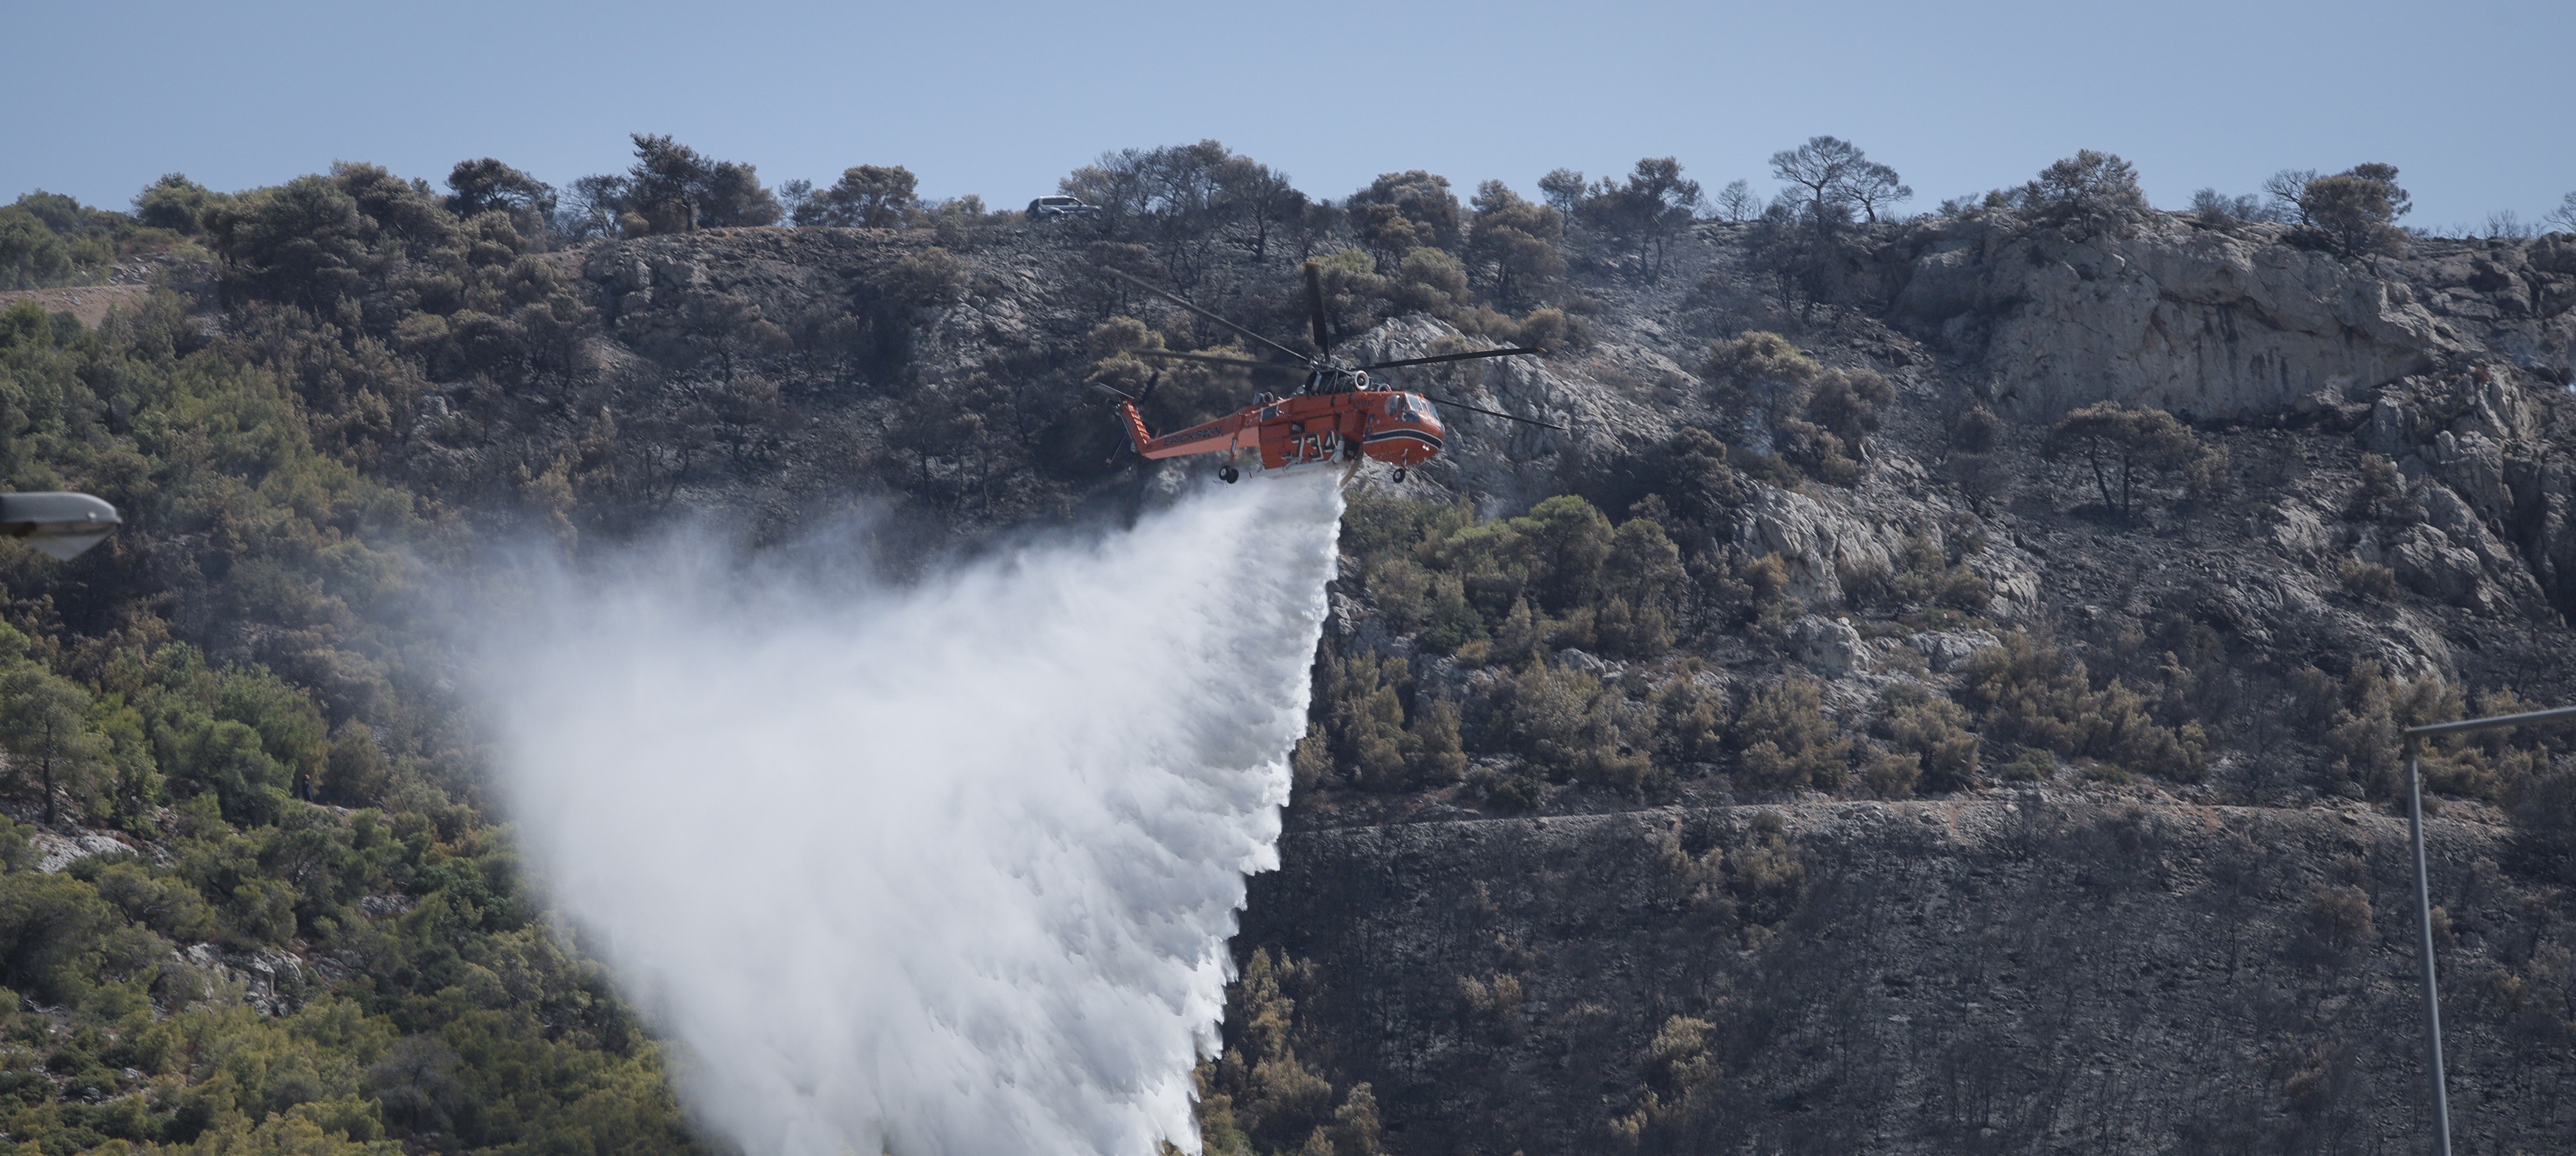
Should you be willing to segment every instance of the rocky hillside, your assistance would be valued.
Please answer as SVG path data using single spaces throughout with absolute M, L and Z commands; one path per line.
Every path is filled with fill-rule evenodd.
M 1402 372 L 1396 383 L 1564 426 L 1560 432 L 1450 410 L 1450 451 L 1402 486 L 1373 471 L 1355 482 L 1281 871 L 1256 883 L 1222 1053 L 1201 1071 L 1209 1148 L 1226 1156 L 1543 1151 L 2397 1151 L 2416 1143 L 2396 729 L 2467 712 L 2570 701 L 2576 239 L 2414 242 L 2408 251 L 2342 256 L 2302 229 L 2125 207 L 2068 215 L 2007 197 L 1895 224 L 1768 218 L 1631 237 L 1486 189 L 1470 218 L 1428 174 L 1390 174 L 1370 214 L 1227 223 L 914 212 L 905 229 L 717 227 L 569 244 L 509 205 L 481 209 L 355 164 L 176 216 L 167 275 L 96 323 L 20 307 L 0 317 L 17 483 L 96 487 L 137 517 L 77 567 L 12 571 L 8 662 L 90 751 L 71 785 L 8 783 L 0 889 L 82 914 L 0 976 L 38 1001 L 6 1023 L 10 1136 L 73 1152 L 109 1142 L 661 1151 L 690 1144 L 652 1048 L 591 966 L 541 928 L 483 798 L 406 569 L 537 532 L 577 550 L 700 517 L 762 544 L 859 525 L 897 575 L 1043 527 L 1112 523 L 1216 478 L 1206 463 L 1138 463 L 1083 384 L 1156 381 L 1139 348 L 1240 352 L 1240 338 L 1099 275 L 1130 269 L 1291 342 L 1305 331 L 1301 262 L 1318 261 L 1344 352 L 1371 357 L 1536 342 L 1549 356 Z M 2576 770 L 2562 738 L 2505 736 L 2431 751 L 2436 885 L 2467 1150 L 2544 1150 L 2570 1126 Z M 1146 416 L 1168 428 L 1241 404 L 1253 380 L 1166 368 Z
M 1346 562 L 1326 663 L 1405 659 L 1391 686 L 1411 719 L 1439 699 L 1461 712 L 1466 776 L 1374 784 L 1338 751 L 1329 679 L 1284 872 L 1261 881 L 1242 947 L 1296 962 L 1297 1018 L 1317 1079 L 1372 1086 L 1377 1110 L 1387 1151 L 1863 1148 L 1867 1151 L 2394 1151 L 2417 1120 L 2400 828 L 2392 818 L 2393 727 L 2421 713 L 2571 696 L 2568 405 L 2576 242 L 2419 242 L 2409 256 L 2353 260 L 2295 246 L 2280 227 L 2152 214 L 2080 235 L 1998 212 L 1881 228 L 1855 256 L 1837 302 L 1776 294 L 1754 228 L 1703 223 L 1655 279 L 1607 259 L 1571 274 L 1571 333 L 1549 359 L 1424 373 L 1413 385 L 1569 426 L 1565 433 L 1454 414 L 1451 453 L 1401 489 L 1370 475 L 1362 494 L 1466 503 L 1492 521 L 1577 493 L 1618 521 L 1652 505 L 1690 571 L 1672 652 L 1540 641 L 1534 657 L 1633 703 L 1665 703 L 1678 679 L 1714 701 L 1716 740 L 1637 779 L 1553 769 L 1509 740 L 1516 667 L 1427 632 L 1386 601 L 1381 560 L 1358 542 Z M 608 243 L 551 258 L 598 311 L 596 395 L 564 400 L 433 390 L 409 459 L 437 488 L 492 478 L 497 426 L 583 439 L 605 398 L 624 437 L 709 441 L 643 497 L 779 525 L 853 502 L 888 502 L 944 542 L 1213 484 L 1203 470 L 1126 462 L 1078 388 L 1103 357 L 1094 327 L 1128 313 L 1183 348 L 1229 340 L 1091 273 L 1137 255 L 1063 228 L 950 234 L 752 229 Z M 2559 1097 L 2576 1013 L 2562 847 L 2508 819 L 2548 810 L 2555 754 L 2523 745 L 2437 759 L 2450 804 L 2434 825 L 2465 1134 L 2495 1152 L 2542 1147 L 2569 1123 Z M 1759 372 L 1732 379 L 1709 343 L 1783 329 L 1812 364 L 1889 384 L 1847 471 L 1764 471 L 1796 435 Z M 2060 417 L 2101 401 L 2173 412 L 2206 466 L 2141 472 L 2146 493 L 2114 492 L 2049 440 Z M 1851 769 L 1805 779 L 1747 766 L 1759 702 L 1807 686 Z M 1869 777 L 1911 692 L 1959 703 L 1980 748 L 1953 776 Z M 1290 259 L 1209 272 L 1192 294 L 1282 334 L 1298 332 Z M 2055 738 L 2003 701 L 2051 681 L 2069 727 L 2127 694 L 2165 747 Z M 1459 309 L 1416 309 L 1373 323 L 1351 353 L 1409 356 L 1480 339 Z M 1690 526 L 1671 459 L 1685 429 L 1733 444 L 1727 497 Z M 1298 1141 L 1296 1117 L 1244 1062 L 1210 1077 L 1260 1146 Z M 1892 589 L 1943 573 L 1982 592 L 1952 601 Z M 2014 638 L 2044 646 L 2032 670 L 1990 661 Z M 776 413 L 726 434 L 744 390 Z M 1731 611 L 1725 582 L 1773 583 Z
M 2150 213 L 2086 234 L 1990 211 L 1878 229 L 1852 257 L 1837 301 L 1779 292 L 1754 226 L 1703 224 L 1651 279 L 1613 259 L 1577 264 L 1550 358 L 1424 373 L 1409 384 L 1567 425 L 1563 433 L 1454 414 L 1451 452 L 1402 488 L 1372 474 L 1361 499 L 1461 502 L 1497 526 L 1560 493 L 1663 524 L 1686 571 L 1669 650 L 1581 638 L 1535 594 L 1536 639 L 1505 660 L 1507 595 L 1465 643 L 1413 610 L 1410 572 L 1474 595 L 1457 528 L 1349 543 L 1283 872 L 1259 882 L 1239 952 L 1254 968 L 1209 1081 L 1216 1142 L 1291 1148 L 1307 1138 L 1389 1150 L 2400 1151 L 2416 1142 L 2418 1077 L 2402 824 L 2392 817 L 2395 725 L 2462 711 L 2569 699 L 2571 349 L 2576 347 L 2576 239 L 2417 242 L 2410 255 L 2351 260 L 2295 245 L 2282 227 Z M 1180 348 L 1228 340 L 1090 272 L 1136 255 L 1060 227 L 947 237 L 824 230 L 730 232 L 602 244 L 562 259 L 600 308 L 604 365 L 672 364 L 709 300 L 747 303 L 797 347 L 816 314 L 911 294 L 901 391 L 783 354 L 766 363 L 790 412 L 763 468 L 717 465 L 673 485 L 674 502 L 801 518 L 860 494 L 916 511 L 951 540 L 1214 483 L 1202 469 L 1123 462 L 1075 387 L 1108 364 L 1093 327 L 1126 313 Z M 2576 990 L 2570 955 L 2566 757 L 2526 740 L 2439 754 L 2434 845 L 2462 1134 L 2470 1150 L 2544 1150 L 2566 1128 Z M 1371 775 L 1334 699 L 1383 693 L 1408 730 L 1454 707 L 1464 774 Z M 2173 414 L 2190 459 L 2097 476 L 2059 420 L 2098 402 Z M 1571 710 L 1655 753 L 1626 775 L 1516 744 L 1539 676 L 1580 682 Z M 1765 397 L 1817 374 L 1870 374 L 1888 389 L 1836 456 L 1796 448 L 1821 419 Z M 1368 356 L 1425 354 L 1505 331 L 1461 308 L 1391 310 L 1348 347 Z M 1287 261 L 1210 275 L 1194 294 L 1287 335 L 1298 331 Z M 1955 705 L 1968 756 L 1948 768 L 1907 729 L 1924 698 Z M 1744 330 L 1785 330 L 1808 368 L 1745 370 Z M 1721 443 L 1722 500 L 1675 465 L 1695 429 Z M 1705 698 L 1708 741 L 1683 751 L 1653 712 Z M 725 387 L 704 367 L 658 385 L 675 413 Z M 924 406 L 972 426 L 961 441 L 922 441 Z M 1810 755 L 1788 748 L 1801 709 L 1823 720 Z

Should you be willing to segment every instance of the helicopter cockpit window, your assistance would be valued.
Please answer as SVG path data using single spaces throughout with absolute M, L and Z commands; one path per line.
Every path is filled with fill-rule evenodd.
M 1417 397 L 1412 399 L 1413 415 L 1416 419 L 1429 423 L 1438 423 L 1440 419 L 1435 406 L 1429 400 Z

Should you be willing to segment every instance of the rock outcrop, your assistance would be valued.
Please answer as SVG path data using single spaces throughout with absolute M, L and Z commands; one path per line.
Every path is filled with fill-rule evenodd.
M 2045 229 L 2004 230 L 1982 220 L 1931 225 L 1917 239 L 1892 315 L 1954 345 L 1981 349 L 1986 388 L 1999 410 L 2035 420 L 2100 400 L 2152 406 L 2202 418 L 2239 418 L 2343 404 L 2459 348 L 2426 310 L 2363 264 L 2280 244 L 2272 226 L 2248 226 L 2241 235 L 2196 227 L 2158 214 L 2121 229 L 2076 239 Z
M 1825 605 L 1843 599 L 1842 573 L 1863 568 L 1885 571 L 1890 567 L 1891 544 L 1880 526 L 1808 496 L 1767 485 L 1756 485 L 1738 515 L 1737 542 L 1750 556 L 1779 555 L 1787 569 L 1791 596 Z

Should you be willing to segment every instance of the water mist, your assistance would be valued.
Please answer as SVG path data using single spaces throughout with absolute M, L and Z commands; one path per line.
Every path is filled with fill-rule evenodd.
M 755 1156 L 961 1156 L 1029 1152 L 1146 1155 L 1163 1138 L 1196 1152 L 1189 1069 L 1213 1041 L 1245 873 L 1273 866 L 1289 748 L 1301 733 L 1341 500 L 1330 479 L 1306 476 L 1208 490 L 1114 535 L 1032 547 L 903 589 L 863 591 L 715 564 L 683 541 L 527 584 L 538 610 L 486 649 L 485 685 L 502 728 L 504 794 L 543 885 L 677 1049 L 680 1088 L 697 1115 Z

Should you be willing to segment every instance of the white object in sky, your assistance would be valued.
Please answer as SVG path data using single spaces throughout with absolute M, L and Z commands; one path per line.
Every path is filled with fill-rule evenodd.
M 23 540 L 29 545 L 57 559 L 68 561 L 102 540 L 122 522 L 113 505 L 90 494 L 68 492 L 0 493 L 0 533 Z

